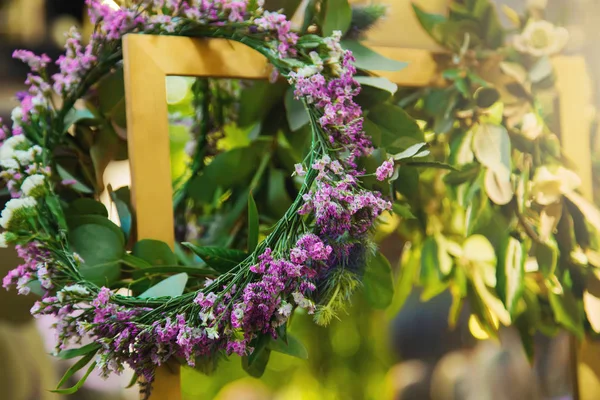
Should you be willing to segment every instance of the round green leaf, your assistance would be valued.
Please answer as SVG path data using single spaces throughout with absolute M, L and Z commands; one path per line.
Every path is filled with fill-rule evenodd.
M 84 262 L 81 268 L 81 272 L 84 278 L 100 286 L 109 284 L 118 280 L 120 275 L 120 261 L 125 252 L 124 247 L 125 243 L 122 231 L 115 225 L 107 219 L 99 216 L 92 215 L 72 218 L 69 221 L 70 234 L 69 234 L 72 250 L 78 254 L 83 258 Z
M 476 129 L 473 140 L 473 150 L 478 160 L 484 165 L 495 172 L 500 178 L 505 180 L 509 178 L 511 170 L 511 145 L 509 136 L 505 127 L 491 124 L 480 124 Z
M 378 252 L 371 259 L 366 268 L 363 280 L 365 297 L 367 301 L 373 308 L 384 309 L 391 303 L 394 292 L 390 263 L 384 255 Z

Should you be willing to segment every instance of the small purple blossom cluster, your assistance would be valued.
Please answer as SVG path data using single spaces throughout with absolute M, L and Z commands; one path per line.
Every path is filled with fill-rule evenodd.
M 61 254 L 39 240 L 17 248 L 25 263 L 9 273 L 2 283 L 5 288 L 15 285 L 22 294 L 28 293 L 31 281 L 38 280 L 46 293 L 32 308 L 33 315 L 52 315 L 57 318 L 58 351 L 88 338 L 99 344 L 97 362 L 104 375 L 121 372 L 125 363 L 148 381 L 152 381 L 155 368 L 175 356 L 194 366 L 197 358 L 212 357 L 219 353 L 246 355 L 253 351 L 253 341 L 262 335 L 277 336 L 277 328 L 284 325 L 296 306 L 315 313 L 317 284 L 344 260 L 365 248 L 366 235 L 377 217 L 392 206 L 381 195 L 361 188 L 358 179 L 357 159 L 372 153 L 372 144 L 362 128 L 362 111 L 353 99 L 360 91 L 352 54 L 340 48 L 340 33 L 323 40 L 323 47 L 307 56 L 297 50 L 298 35 L 291 30 L 291 24 L 282 14 L 262 11 L 261 4 L 254 10 L 249 10 L 247 1 L 225 0 L 153 0 L 139 8 L 113 7 L 99 0 L 87 0 L 90 15 L 96 27 L 92 40 L 84 46 L 80 35 L 72 30 L 68 36 L 65 54 L 57 60 L 58 72 L 49 79 L 46 69 L 50 59 L 27 51 L 16 51 L 14 56 L 30 65 L 32 73 L 28 78 L 29 92 L 20 95 L 21 104 L 13 113 L 12 130 L 0 125 L 0 155 L 1 177 L 6 180 L 13 197 L 0 217 L 0 225 L 9 231 L 0 236 L 0 246 L 15 242 L 15 237 L 22 233 L 24 221 L 30 221 L 45 196 L 54 196 L 50 168 L 42 163 L 42 147 L 33 144 L 30 132 L 43 116 L 50 120 L 63 110 L 53 110 L 53 91 L 65 100 L 87 86 L 86 79 L 103 63 L 102 53 L 118 54 L 121 36 L 129 32 L 173 34 L 188 21 L 211 28 L 226 25 L 254 35 L 262 35 L 264 46 L 276 58 L 299 57 L 307 66 L 284 71 L 296 88 L 296 96 L 303 99 L 317 115 L 319 135 L 323 134 L 319 158 L 312 161 L 308 173 L 302 164 L 296 165 L 296 174 L 310 180 L 301 205 L 294 216 L 303 228 L 286 236 L 286 243 L 276 243 L 270 248 L 261 247 L 260 255 L 242 266 L 240 274 L 226 274 L 206 283 L 206 287 L 184 301 L 178 308 L 159 301 L 148 302 L 117 294 L 105 287 L 99 288 L 82 280 L 80 274 L 72 273 L 82 261 L 75 253 L 65 259 L 64 251 L 69 245 L 65 237 L 57 235 L 52 240 L 61 244 Z M 377 177 L 390 175 L 390 166 L 384 163 L 378 170 Z M 76 183 L 63 180 L 63 185 Z
M 50 254 L 46 251 L 37 243 L 33 242 L 25 245 L 20 245 L 16 246 L 18 256 L 23 259 L 24 263 L 10 271 L 3 279 L 3 288 L 7 289 L 11 286 L 15 285 L 19 294 L 28 295 L 31 289 L 28 285 L 34 281 L 38 281 L 43 289 L 48 291 L 54 288 L 48 267 L 51 260 Z
M 296 98 L 303 98 L 308 104 L 312 104 L 323 113 L 318 122 L 329 135 L 329 140 L 332 145 L 337 144 L 347 149 L 351 154 L 345 161 L 348 167 L 356 168 L 355 160 L 359 157 L 369 155 L 373 149 L 371 141 L 363 130 L 363 124 L 362 111 L 359 105 L 355 103 L 353 99 L 360 91 L 360 86 L 354 78 L 357 69 L 353 66 L 354 58 L 349 50 L 342 54 L 341 68 L 332 69 L 340 74 L 338 78 L 327 80 L 322 73 L 316 73 L 310 76 L 303 76 L 293 72 L 289 76 L 289 81 L 296 86 L 295 94 Z M 339 52 L 335 46 L 339 46 L 336 41 L 332 43 L 330 52 Z

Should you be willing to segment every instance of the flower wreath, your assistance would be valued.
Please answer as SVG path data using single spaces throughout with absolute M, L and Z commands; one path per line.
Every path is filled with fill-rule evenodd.
M 392 206 L 380 194 L 361 188 L 358 158 L 370 154 L 374 148 L 362 128 L 362 110 L 353 100 L 360 90 L 351 52 L 341 49 L 339 33 L 325 39 L 315 35 L 300 36 L 290 30 L 290 22 L 280 13 L 263 11 L 258 1 L 203 0 L 175 1 L 153 0 L 134 7 L 113 8 L 97 0 L 87 0 L 95 30 L 88 45 L 82 45 L 79 33 L 70 31 L 65 53 L 57 61 L 59 71 L 50 77 L 48 71 L 49 57 L 17 50 L 13 56 L 27 63 L 32 71 L 27 80 L 29 91 L 20 96 L 21 105 L 12 112 L 13 128 L 1 127 L 3 143 L 0 149 L 1 173 L 13 197 L 2 212 L 0 224 L 6 231 L 0 236 L 0 245 L 16 244 L 26 262 L 4 278 L 4 287 L 16 285 L 20 293 L 27 293 L 33 281 L 39 281 L 44 294 L 31 310 L 34 315 L 54 315 L 57 319 L 58 355 L 64 358 L 82 357 L 59 384 L 59 392 L 72 392 L 76 388 L 60 389 L 65 379 L 94 359 L 86 376 L 96 367 L 105 375 L 122 372 L 125 363 L 147 382 L 152 382 L 156 367 L 174 358 L 193 366 L 196 360 L 210 359 L 221 354 L 257 355 L 268 340 L 285 338 L 285 324 L 296 306 L 315 313 L 320 322 L 328 322 L 336 310 L 326 305 L 344 302 L 357 284 L 360 272 L 348 266 L 366 262 L 370 247 L 369 232 L 377 217 Z M 295 96 L 302 101 L 310 117 L 313 144 L 303 163 L 296 165 L 295 174 L 304 178 L 297 198 L 268 236 L 228 272 L 204 280 L 204 288 L 174 297 L 157 297 L 156 293 L 138 297 L 122 295 L 102 285 L 104 277 L 91 277 L 84 272 L 85 258 L 77 255 L 71 232 L 93 222 L 112 230 L 117 229 L 102 212 L 83 215 L 69 205 L 68 197 L 58 195 L 70 182 L 59 179 L 54 148 L 71 137 L 68 126 L 76 101 L 121 60 L 121 37 L 128 33 L 222 38 L 239 41 L 262 53 L 282 76 L 295 86 Z M 394 169 L 387 163 L 376 172 L 380 181 L 392 175 Z M 69 348 L 88 336 L 93 343 L 76 349 Z M 129 254 L 125 254 L 129 265 L 144 262 Z M 201 258 L 211 257 L 196 247 Z

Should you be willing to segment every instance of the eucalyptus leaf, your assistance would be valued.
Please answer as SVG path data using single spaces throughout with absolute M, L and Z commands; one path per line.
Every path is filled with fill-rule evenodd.
M 362 76 L 359 76 L 354 79 L 362 85 L 360 86 L 369 86 L 384 90 L 388 92 L 393 95 L 398 89 L 397 84 L 393 83 L 388 79 L 383 77 Z
M 171 265 L 177 265 L 177 258 L 169 246 L 165 243 L 161 241 L 150 239 L 144 239 L 137 242 L 132 249 L 132 253 L 134 256 L 146 261 L 152 266 Z
M 447 21 L 446 17 L 438 14 L 428 13 L 421 9 L 420 7 L 413 3 L 412 6 L 416 16 L 421 25 L 426 32 L 435 40 L 440 43 L 443 43 L 444 41 L 443 37 L 441 37 L 441 32 L 439 28 L 448 22 Z
M 193 251 L 197 255 L 209 266 L 217 271 L 222 273 L 227 272 L 238 265 L 247 258 L 248 254 L 239 250 L 216 247 L 207 247 L 209 246 L 202 247 L 194 245 L 190 243 L 183 243 L 183 245 Z
M 108 212 L 106 208 L 102 203 L 92 199 L 86 198 L 82 198 L 74 201 L 69 205 L 69 209 L 68 211 L 70 216 L 77 215 L 97 215 L 103 217 L 108 218 Z
M 411 117 L 400 107 L 389 104 L 380 104 L 371 109 L 368 114 L 368 120 L 375 124 L 381 134 L 381 146 L 385 148 L 387 152 L 392 154 L 401 151 L 414 144 L 424 142 L 424 136 L 417 122 Z
M 582 317 L 579 305 L 572 292 L 564 290 L 562 294 L 556 294 L 551 289 L 548 293 L 548 297 L 556 320 L 559 323 L 572 333 L 575 334 L 578 339 L 582 340 L 584 336 L 584 330 Z
M 497 290 L 512 318 L 516 315 L 517 305 L 523 294 L 524 288 L 525 264 L 527 256 L 527 250 L 521 242 L 510 235 L 509 234 L 503 243 L 498 255 L 497 280 Z
M 86 120 L 95 120 L 96 116 L 88 109 L 71 109 L 66 115 L 63 123 L 64 127 L 64 133 L 73 125 Z
M 290 87 L 286 92 L 285 99 L 285 105 L 288 122 L 290 129 L 294 132 L 298 130 L 302 127 L 308 124 L 310 120 L 309 115 L 302 102 L 294 98 L 294 87 Z
M 498 178 L 504 180 L 509 179 L 511 171 L 511 144 L 509 135 L 505 127 L 499 125 L 485 124 L 479 124 L 475 131 L 473 141 L 473 150 L 478 160 L 484 165 L 495 172 Z
M 484 182 L 486 193 L 493 202 L 498 205 L 505 205 L 509 203 L 514 196 L 514 190 L 511 181 L 499 176 L 493 169 L 487 169 Z
M 169 277 L 151 287 L 137 297 L 144 299 L 148 298 L 171 297 L 176 297 L 182 295 L 184 291 L 187 284 L 188 278 L 187 273 L 179 273 L 179 274 Z
M 394 290 L 390 264 L 386 257 L 381 252 L 377 252 L 370 260 L 365 270 L 363 281 L 365 297 L 368 303 L 373 307 L 379 309 L 384 309 L 390 305 L 394 294 Z
M 116 191 L 109 190 L 111 199 L 115 205 L 119 219 L 121 227 L 127 239 L 130 237 L 133 224 L 133 216 L 131 211 L 130 200 L 130 195 L 129 188 L 124 187 L 119 189 Z
M 538 266 L 540 272 L 546 277 L 551 277 L 555 272 L 557 265 L 558 261 L 559 251 L 555 241 L 549 241 L 542 243 L 537 242 L 535 245 L 535 256 Z
M 352 10 L 348 1 L 349 0 L 327 0 L 323 3 L 325 7 L 324 21 L 323 19 L 322 23 L 323 36 L 331 36 L 334 31 L 340 31 L 344 34 L 350 26 L 352 15 Z
M 421 301 L 428 301 L 446 290 L 448 286 L 447 282 L 442 281 L 440 254 L 440 249 L 438 243 L 434 237 L 427 237 L 423 243 L 421 251 L 421 262 L 420 281 L 423 286 L 423 291 L 421 294 Z
M 69 187 L 78 192 L 86 194 L 92 194 L 93 190 L 81 182 L 77 179 L 68 171 L 63 167 L 57 164 L 56 167 L 58 173 L 60 177 L 63 181 L 67 181 L 76 182 Z
M 416 155 L 429 145 L 426 143 L 422 142 L 424 143 L 418 143 L 411 146 L 407 149 L 403 151 L 392 156 L 393 159 L 397 161 L 414 157 Z
M 267 347 L 269 350 L 292 356 L 293 357 L 299 358 L 304 360 L 308 359 L 308 352 L 304 346 L 297 338 L 293 336 L 288 334 L 285 339 L 280 337 L 276 340 L 272 339 L 268 344 Z
M 397 61 L 386 57 L 379 54 L 357 41 L 349 40 L 342 40 L 341 44 L 344 49 L 352 51 L 355 60 L 354 65 L 359 69 L 370 71 L 398 71 L 405 68 L 408 64 L 405 62 Z
M 500 95 L 498 91 L 494 88 L 490 87 L 481 87 L 475 92 L 474 97 L 476 103 L 478 107 L 483 108 L 489 108 L 494 104 L 500 99 Z
M 68 220 L 70 242 L 73 250 L 83 258 L 84 262 L 80 269 L 84 278 L 100 286 L 106 285 L 116 281 L 120 275 L 120 261 L 124 253 L 125 240 L 122 231 L 108 219 L 97 215 L 87 215 L 83 216 L 72 216 Z
M 430 168 L 443 169 L 453 171 L 459 171 L 456 167 L 446 163 L 437 161 L 407 161 L 403 163 L 404 166 L 417 167 Z

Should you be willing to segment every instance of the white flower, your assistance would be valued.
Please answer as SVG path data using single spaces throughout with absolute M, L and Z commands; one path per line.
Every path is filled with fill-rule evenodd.
M 14 156 L 17 160 L 21 166 L 29 166 L 34 160 L 34 155 L 32 152 L 24 150 L 17 150 L 14 152 Z
M 278 309 L 278 313 L 283 316 L 285 317 L 289 317 L 291 314 L 291 313 L 293 306 L 285 301 L 283 301 L 281 306 Z
M 26 178 L 21 186 L 21 190 L 26 196 L 39 197 L 45 194 L 45 177 L 40 174 L 36 174 L 30 176 Z
M 297 71 L 297 76 L 302 77 L 309 77 L 319 72 L 319 70 L 317 66 L 306 66 L 299 68 Z
M 7 202 L 5 207 L 1 214 L 0 219 L 0 225 L 5 229 L 9 229 L 9 226 L 19 222 L 22 217 L 27 216 L 28 211 L 35 208 L 37 204 L 36 200 L 31 197 L 23 197 L 21 198 L 13 199 Z
M 23 147 L 20 146 L 27 143 L 26 139 L 24 135 L 16 135 L 18 136 L 13 136 L 9 138 L 4 142 L 0 148 L 0 160 L 4 160 L 11 159 L 15 156 L 15 149 Z
M 527 53 L 537 57 L 555 54 L 562 50 L 568 41 L 568 31 L 562 27 L 555 27 L 551 22 L 540 20 L 542 21 L 530 21 L 521 34 L 517 35 L 514 39 L 514 47 L 519 51 L 523 53 Z
M 16 160 L 12 159 L 8 159 L 4 160 L 1 160 L 0 162 L 0 166 L 5 170 L 18 170 L 19 168 L 19 164 Z
M 208 313 L 202 312 L 199 313 L 200 320 L 201 318 L 203 325 L 206 325 L 209 320 L 214 320 L 215 318 L 213 311 L 212 310 Z
M 23 116 L 23 112 L 22 108 L 18 106 L 13 109 L 11 113 L 11 118 L 14 124 L 20 124 L 22 121 Z
M 302 164 L 298 163 L 294 165 L 295 169 L 295 170 L 294 174 L 300 176 L 298 177 L 302 177 L 306 175 L 306 171 L 304 169 Z
M 551 169 L 545 166 L 537 168 L 534 177 L 531 193 L 537 203 L 541 205 L 548 205 L 558 202 L 563 194 L 569 193 L 581 185 L 581 180 L 577 174 L 561 166 Z
M 1 233 L 0 236 L 0 248 L 7 248 L 8 246 L 7 240 L 6 233 Z
M 237 307 L 233 310 L 233 314 L 237 320 L 241 320 L 244 316 L 244 309 L 241 307 Z
M 524 115 L 521 128 L 521 132 L 530 140 L 534 140 L 543 132 L 543 127 L 535 113 L 528 113 Z
M 66 293 L 73 294 L 81 296 L 85 296 L 90 294 L 89 290 L 85 287 L 84 286 L 77 284 L 73 284 L 75 285 L 69 285 L 63 288 L 62 292 L 63 291 Z
M 206 328 L 206 333 L 209 339 L 218 339 L 219 337 L 218 331 L 217 331 L 216 327 Z

